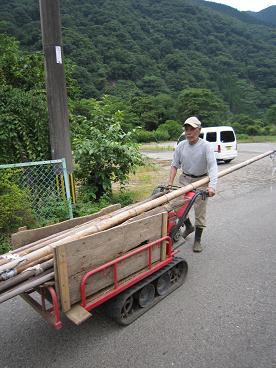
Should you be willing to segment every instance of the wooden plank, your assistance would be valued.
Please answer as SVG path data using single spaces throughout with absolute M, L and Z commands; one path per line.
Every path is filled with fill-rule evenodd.
M 91 313 L 87 312 L 81 305 L 77 304 L 70 309 L 70 310 L 65 313 L 67 317 L 68 318 L 74 323 L 77 325 L 79 325 L 83 322 L 90 318 L 92 316 Z
M 72 308 L 70 311 L 69 311 L 64 314 L 71 320 L 78 325 L 85 321 L 87 318 L 91 317 L 91 313 L 89 316 L 84 313 L 88 313 L 81 305 L 80 303 L 76 303 Z M 93 303 L 94 302 L 101 297 L 107 294 L 113 290 L 113 287 L 107 287 L 94 294 L 87 298 L 87 304 Z M 125 283 L 135 276 L 137 276 L 143 272 L 147 270 L 144 268 L 123 279 L 122 281 L 121 279 L 120 285 L 124 284 Z M 76 313 L 73 309 L 77 308 L 76 309 L 81 308 L 79 309 L 80 317 L 78 317 L 78 311 L 76 310 Z M 73 318 L 71 318 L 71 311 L 73 312 Z M 83 319 L 82 317 L 83 314 Z
M 71 309 L 70 296 L 68 279 L 68 275 L 67 260 L 65 246 L 63 245 L 59 247 L 54 249 L 55 267 L 55 272 L 56 280 L 58 280 L 58 290 L 60 297 L 62 308 L 62 310 L 65 312 Z
M 140 245 L 161 238 L 162 213 L 145 218 L 132 223 L 124 224 L 118 226 L 63 245 L 65 251 L 68 276 L 68 280 L 70 293 L 70 304 L 74 304 L 80 300 L 80 294 L 79 289 L 82 276 L 88 271 L 96 267 L 116 258 L 134 248 Z M 145 267 L 147 260 L 147 256 L 143 255 L 138 255 L 136 261 L 129 260 L 120 266 L 118 270 L 118 274 L 120 278 L 125 277 L 132 272 L 137 272 L 132 267 Z M 106 287 L 108 283 L 112 282 L 112 271 L 110 270 L 103 275 L 95 277 L 92 287 L 90 285 L 89 294 L 103 287 Z M 57 266 L 58 282 L 63 283 L 64 274 L 60 275 L 59 266 L 59 262 L 56 262 Z M 154 252 L 154 257 L 160 259 L 160 248 L 156 248 L 159 250 Z M 61 246 L 56 248 L 55 254 L 59 255 L 59 249 Z
M 127 277 L 136 273 L 140 270 L 145 268 L 148 264 L 148 252 L 143 252 L 121 262 L 118 267 L 118 281 L 121 281 Z M 113 266 L 108 269 L 93 276 L 88 282 L 86 288 L 86 293 L 88 296 L 97 293 L 98 291 L 110 286 L 113 285 Z M 79 287 L 83 273 L 74 275 L 69 279 L 71 300 L 75 302 L 80 300 L 80 296 Z M 160 248 L 156 247 L 152 253 L 152 261 L 153 263 L 160 260 Z M 75 298 L 72 300 L 73 296 Z
M 112 212 L 121 208 L 121 204 L 117 204 L 106 207 L 97 213 L 61 222 L 60 223 L 51 225 L 36 229 L 23 230 L 22 228 L 18 233 L 12 234 L 11 238 L 13 249 L 15 249 L 25 245 L 47 237 L 57 233 L 85 223 L 89 221 L 97 218 L 104 215 Z

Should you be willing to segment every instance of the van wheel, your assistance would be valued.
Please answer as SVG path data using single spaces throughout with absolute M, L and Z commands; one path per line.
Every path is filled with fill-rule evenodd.
M 227 164 L 231 162 L 233 160 L 229 159 L 231 160 L 224 160 L 224 163 Z

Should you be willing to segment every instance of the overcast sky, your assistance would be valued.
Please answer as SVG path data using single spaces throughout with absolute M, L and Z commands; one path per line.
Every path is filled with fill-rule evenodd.
M 224 4 L 230 6 L 239 10 L 242 11 L 248 10 L 257 12 L 268 7 L 272 5 L 276 5 L 276 0 L 209 0 L 211 1 Z

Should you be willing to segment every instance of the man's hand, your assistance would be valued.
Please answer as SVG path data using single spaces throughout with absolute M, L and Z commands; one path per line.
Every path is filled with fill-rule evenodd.
M 208 194 L 209 197 L 213 197 L 215 194 L 215 190 L 211 187 L 209 187 L 207 188 Z

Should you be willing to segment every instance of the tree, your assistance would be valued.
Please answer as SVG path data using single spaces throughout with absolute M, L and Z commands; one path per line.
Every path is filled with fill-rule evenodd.
M 186 120 L 190 116 L 197 116 L 202 122 L 204 126 L 218 125 L 221 124 L 227 115 L 227 107 L 223 100 L 213 92 L 207 89 L 190 88 L 182 91 L 179 95 L 177 101 L 178 119 L 182 121 Z
M 48 117 L 44 73 L 44 63 L 42 53 L 30 53 L 21 51 L 18 43 L 14 38 L 0 34 L 0 161 L 4 163 L 19 162 L 41 160 L 51 159 L 48 126 Z M 68 95 L 72 97 L 77 97 L 79 91 L 76 82 L 72 77 L 73 69 L 73 65 L 69 63 L 66 68 L 67 76 L 67 85 Z
M 238 115 L 235 115 L 231 124 L 236 131 L 236 132 L 241 134 L 256 135 L 262 135 L 266 133 L 266 129 L 264 127 L 264 123 L 260 119 L 252 118 L 253 117 L 248 115 L 242 114 Z
M 276 126 L 276 104 L 271 105 L 267 110 L 266 113 L 266 122 L 270 124 L 272 124 Z
M 167 94 L 159 94 L 156 96 L 151 96 L 145 95 L 132 97 L 129 102 L 131 111 L 137 115 L 138 124 L 147 130 L 151 131 L 157 129 L 159 125 L 165 122 L 166 120 L 174 118 L 176 114 L 175 105 L 173 98 Z
M 90 114 L 89 120 L 83 116 L 73 117 L 72 127 L 73 129 L 73 146 L 76 165 L 76 175 L 81 181 L 83 191 L 90 194 L 90 200 L 99 200 L 103 194 L 111 194 L 112 190 L 112 182 L 117 182 L 122 186 L 126 183 L 129 174 L 134 171 L 136 166 L 142 164 L 142 159 L 137 146 L 133 142 L 132 136 L 133 132 L 126 133 L 121 129 L 121 125 L 124 119 L 124 113 L 120 111 L 115 112 L 111 112 L 109 104 L 105 102 L 105 97 L 101 101 L 89 100 Z
M 42 55 L 25 53 L 20 51 L 18 42 L 14 39 L 5 35 L 0 35 L 0 124 L 0 159 L 2 163 L 18 162 L 36 160 L 44 160 L 50 158 L 50 150 L 48 130 L 46 94 L 44 87 L 44 81 L 43 62 Z

